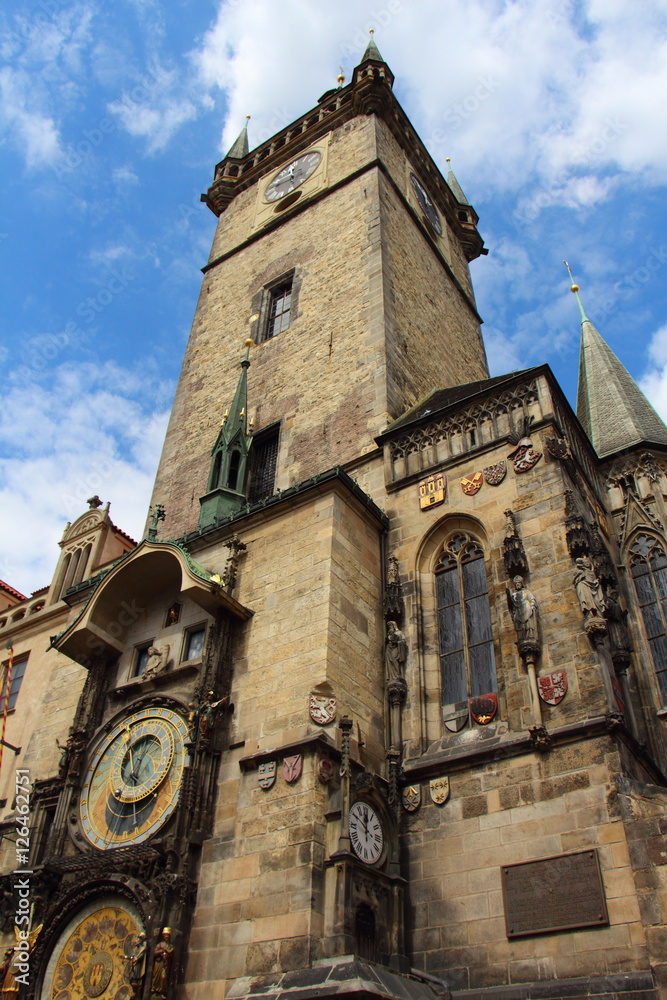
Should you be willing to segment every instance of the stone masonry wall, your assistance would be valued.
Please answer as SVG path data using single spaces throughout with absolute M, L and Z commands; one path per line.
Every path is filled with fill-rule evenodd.
M 441 808 L 430 802 L 427 784 L 422 790 L 427 802 L 416 814 L 404 817 L 406 853 L 409 864 L 411 908 L 409 922 L 415 965 L 445 979 L 455 989 L 648 970 L 645 932 L 641 920 L 624 826 L 618 805 L 614 776 L 620 771 L 618 757 L 611 740 L 604 738 L 554 750 L 545 756 L 527 755 L 451 775 L 451 799 Z M 589 848 L 598 850 L 609 915 L 610 926 L 510 939 L 506 938 L 500 867 L 505 865 Z

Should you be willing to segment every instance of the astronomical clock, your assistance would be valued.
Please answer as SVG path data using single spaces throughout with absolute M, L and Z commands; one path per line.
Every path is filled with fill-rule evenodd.
M 100 581 L 77 618 L 54 642 L 56 648 L 86 668 L 87 676 L 56 776 L 37 785 L 32 805 L 37 819 L 31 888 L 35 904 L 32 926 L 42 925 L 33 942 L 34 995 L 44 1000 L 148 1000 L 149 995 L 164 1000 L 174 996 L 196 898 L 200 846 L 211 831 L 220 756 L 226 742 L 229 717 L 225 709 L 231 683 L 231 652 L 236 627 L 250 615 L 175 543 L 145 540 Z M 138 622 L 126 609 L 142 608 Z

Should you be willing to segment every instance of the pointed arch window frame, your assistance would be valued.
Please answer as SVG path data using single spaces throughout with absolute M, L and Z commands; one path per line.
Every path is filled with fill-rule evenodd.
M 667 544 L 660 536 L 645 530 L 638 530 L 626 542 L 626 564 L 633 583 L 635 599 L 652 662 L 657 694 L 663 708 L 667 707 Z M 642 566 L 647 568 L 644 572 L 635 572 Z
M 474 534 L 465 530 L 455 530 L 445 538 L 434 566 L 434 581 L 441 687 L 441 700 L 444 714 L 455 706 L 468 705 L 470 698 L 497 692 L 498 687 L 492 617 L 484 545 Z

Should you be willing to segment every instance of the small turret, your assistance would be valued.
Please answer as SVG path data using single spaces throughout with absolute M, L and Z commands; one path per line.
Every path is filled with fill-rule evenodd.
M 253 344 L 253 340 L 246 340 L 246 355 L 241 362 L 242 370 L 231 407 L 223 415 L 221 428 L 213 449 L 207 493 L 200 498 L 201 508 L 199 522 L 199 528 L 207 527 L 238 510 L 246 500 L 245 490 L 248 470 L 248 461 L 252 440 L 252 424 L 248 425 L 247 412 L 247 371 L 250 366 L 249 349 Z

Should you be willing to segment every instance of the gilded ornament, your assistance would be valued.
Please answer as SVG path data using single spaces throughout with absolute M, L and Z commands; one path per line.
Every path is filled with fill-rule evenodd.
M 448 799 L 450 794 L 450 780 L 448 776 L 431 779 L 429 784 L 431 798 L 434 803 L 439 806 L 444 805 Z

